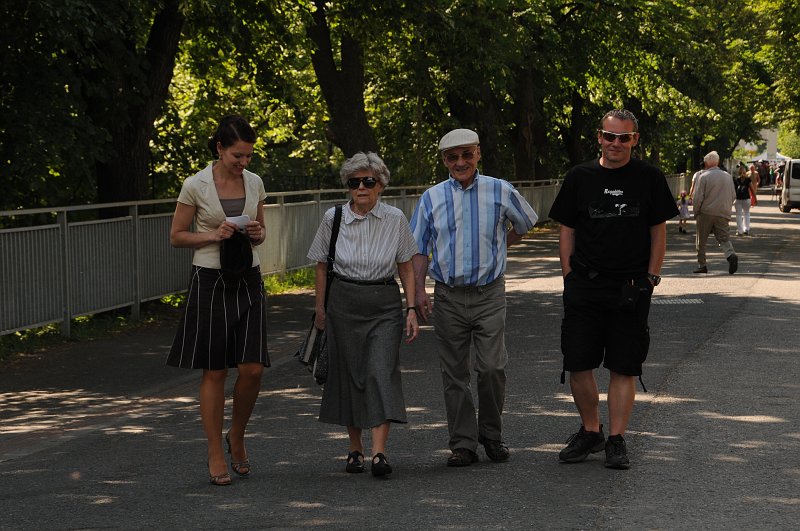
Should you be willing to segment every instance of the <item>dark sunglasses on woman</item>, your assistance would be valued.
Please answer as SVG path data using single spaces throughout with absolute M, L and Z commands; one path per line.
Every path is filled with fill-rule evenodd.
M 372 177 L 352 177 L 347 179 L 347 185 L 349 188 L 354 190 L 359 188 L 362 183 L 366 189 L 370 189 L 374 188 L 378 182 L 376 178 Z

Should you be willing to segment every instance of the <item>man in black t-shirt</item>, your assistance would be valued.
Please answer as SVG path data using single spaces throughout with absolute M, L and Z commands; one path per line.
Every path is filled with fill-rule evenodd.
M 639 140 L 638 123 L 634 115 L 626 110 L 613 110 L 601 119 L 598 137 L 602 155 L 599 159 L 576 166 L 569 171 L 550 211 L 550 217 L 561 223 L 559 252 L 564 280 L 564 318 L 562 324 L 561 344 L 564 361 L 563 370 L 570 372 L 570 388 L 582 422 L 580 430 L 571 436 L 558 458 L 564 463 L 582 462 L 589 454 L 606 450 L 605 467 L 623 469 L 629 468 L 624 435 L 633 408 L 635 396 L 635 377 L 640 377 L 650 342 L 648 320 L 651 293 L 661 280 L 659 276 L 666 250 L 666 221 L 679 214 L 663 173 L 656 167 L 630 157 Z M 610 371 L 608 396 L 609 438 L 605 439 L 599 413 L 599 393 L 594 372 L 601 364 Z

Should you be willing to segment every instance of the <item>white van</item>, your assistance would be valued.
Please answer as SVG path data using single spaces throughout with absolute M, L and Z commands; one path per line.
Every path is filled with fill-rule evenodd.
M 783 177 L 783 186 L 779 201 L 779 208 L 781 212 L 789 213 L 792 208 L 800 209 L 800 159 L 792 159 L 786 161 L 785 169 Z

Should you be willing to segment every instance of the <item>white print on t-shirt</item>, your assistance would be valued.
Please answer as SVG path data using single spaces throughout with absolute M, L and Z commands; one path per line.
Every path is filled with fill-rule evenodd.
M 614 190 L 610 190 L 606 188 L 605 190 L 604 188 L 604 193 L 607 194 L 614 196 L 619 196 L 623 195 L 623 191 L 618 189 Z

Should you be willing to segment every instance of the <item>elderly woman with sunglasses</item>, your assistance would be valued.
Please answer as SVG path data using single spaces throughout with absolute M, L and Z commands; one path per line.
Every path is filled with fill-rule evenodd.
M 403 211 L 379 201 L 380 195 L 388 184 L 390 172 L 376 153 L 358 153 L 345 161 L 340 172 L 342 183 L 349 187 L 350 199 L 343 209 L 334 262 L 334 279 L 330 288 L 327 310 L 324 303 L 327 279 L 327 258 L 335 208 L 331 208 L 325 214 L 307 256 L 316 262 L 316 327 L 327 330 L 329 357 L 329 371 L 323 394 L 319 421 L 346 426 L 349 439 L 349 450 L 345 470 L 350 473 L 364 472 L 364 448 L 361 431 L 370 428 L 372 440 L 371 472 L 375 476 L 385 476 L 393 471 L 384 453 L 391 423 L 407 422 L 399 365 L 399 349 L 404 331 L 407 344 L 416 338 L 419 330 L 414 297 L 415 290 L 412 260 L 418 249 Z M 399 286 L 394 278 L 397 271 L 407 300 L 404 314 Z

